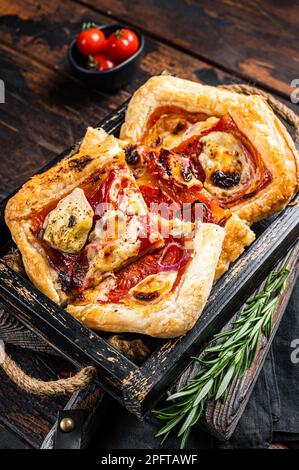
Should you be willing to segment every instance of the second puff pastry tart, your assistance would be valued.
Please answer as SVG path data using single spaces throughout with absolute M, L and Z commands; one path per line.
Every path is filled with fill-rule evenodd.
M 248 226 L 284 208 L 297 191 L 298 179 L 298 154 L 293 142 L 286 129 L 263 98 L 257 95 L 247 96 L 208 86 L 170 76 L 157 76 L 150 79 L 136 92 L 130 102 L 122 128 L 120 137 L 133 144 L 139 143 L 139 153 L 151 152 L 152 157 L 143 159 L 144 164 L 138 166 L 145 166 L 158 174 L 162 185 L 166 186 L 171 173 L 171 187 L 183 185 L 188 192 L 200 181 L 203 193 L 209 194 L 214 204 L 210 211 L 215 211 L 215 201 L 223 209 L 227 211 L 225 224 L 226 236 L 216 275 L 216 279 L 227 269 L 230 262 L 235 260 L 254 239 L 254 234 Z M 187 182 L 182 173 L 189 171 L 184 169 L 179 173 L 178 162 L 181 158 L 183 168 L 188 167 L 193 177 Z M 139 167 L 138 174 L 143 173 Z

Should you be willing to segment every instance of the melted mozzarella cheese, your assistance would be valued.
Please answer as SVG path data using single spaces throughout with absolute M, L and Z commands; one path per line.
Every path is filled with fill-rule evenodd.
M 186 140 L 195 135 L 199 135 L 203 131 L 208 129 L 219 121 L 219 118 L 213 117 L 211 117 L 206 120 L 197 122 L 189 126 L 188 128 L 183 135 L 180 140 L 182 142 Z
M 201 184 L 201 182 L 196 179 L 192 173 L 190 173 L 190 180 L 188 177 L 187 181 L 183 176 L 183 172 L 184 164 L 188 169 L 188 160 L 181 156 L 174 155 L 170 154 L 168 160 L 169 165 L 168 170 L 171 174 L 173 181 L 178 187 L 182 187 L 186 188 L 191 187 L 196 184 Z
M 103 280 L 99 285 L 95 292 L 95 296 L 97 301 L 101 301 L 103 302 L 108 301 L 108 296 L 110 292 L 110 291 L 114 289 L 116 284 L 115 277 L 112 275 L 108 275 L 108 277 Z
M 108 301 L 108 296 L 111 291 L 115 288 L 116 284 L 116 280 L 114 274 L 108 272 L 105 278 L 104 275 L 100 283 L 87 289 L 82 292 L 80 296 L 74 302 L 75 306 L 78 301 L 78 304 L 87 303 L 96 303 L 97 301 L 106 302 Z
M 185 120 L 183 120 L 182 130 L 180 132 L 174 131 L 182 121 L 182 119 L 177 117 L 172 117 L 171 115 L 166 118 L 159 121 L 159 125 L 155 125 L 149 130 L 149 134 L 145 142 L 149 146 L 153 145 L 157 149 L 162 148 L 167 149 L 171 149 L 177 146 L 182 142 L 192 136 L 200 133 L 204 130 L 209 128 L 220 119 L 212 116 L 204 121 L 200 121 L 192 124 Z M 158 145 L 154 143 L 159 141 Z
M 109 241 L 115 240 L 122 236 L 126 229 L 127 218 L 125 214 L 118 210 L 107 210 L 102 216 L 96 223 L 95 227 L 89 238 L 91 243 L 105 243 Z
M 97 221 L 95 228 L 91 235 L 91 242 L 87 247 L 88 257 L 90 264 L 89 275 L 98 270 L 105 272 L 119 268 L 130 258 L 137 257 L 141 243 L 139 239 L 140 226 L 138 217 L 133 217 L 129 221 L 129 216 L 118 210 L 116 211 L 107 211 L 99 221 Z
M 147 209 L 144 199 L 139 191 L 134 191 L 130 188 L 125 188 L 122 195 L 119 198 L 118 204 L 119 210 L 123 212 L 128 215 L 140 215 L 138 216 L 146 215 Z
M 206 179 L 204 185 L 209 192 L 216 195 L 222 200 L 226 199 L 229 193 L 233 193 L 240 190 L 240 188 L 248 186 L 248 183 L 254 181 L 255 177 L 255 172 L 254 165 L 241 141 L 237 139 L 234 135 L 224 132 L 212 132 L 201 139 L 203 146 L 203 150 L 199 157 L 199 160 L 206 174 Z M 231 174 L 235 173 L 240 175 L 240 179 L 238 183 L 230 188 L 223 188 L 216 186 L 212 180 L 212 174 L 217 171 L 221 171 L 226 174 Z
M 212 132 L 206 136 L 202 137 L 201 142 L 203 145 L 203 150 L 200 156 L 200 161 L 207 175 L 211 174 L 215 171 L 220 170 L 224 172 L 232 172 L 236 171 L 241 172 L 242 168 L 241 164 L 241 160 L 244 153 L 244 149 L 242 143 L 231 134 L 224 132 Z
M 146 228 L 147 226 L 146 207 L 142 197 L 132 191 L 132 198 L 129 198 L 129 193 L 124 197 L 117 210 L 109 210 L 104 213 L 100 220 L 98 220 L 93 231 L 90 236 L 90 242 L 87 246 L 87 255 L 89 263 L 89 268 L 87 278 L 93 282 L 100 282 L 101 278 L 101 273 L 117 270 L 140 255 L 141 239 L 148 236 Z M 156 227 L 151 227 L 150 240 L 152 244 L 158 242 L 162 245 L 163 239 Z
M 189 123 L 185 119 L 176 115 L 166 115 L 161 115 L 157 122 L 148 130 L 143 141 L 144 144 L 158 149 L 159 147 L 167 148 L 171 148 L 175 146 L 179 142 L 180 136 L 184 131 Z
M 158 219 L 161 226 L 161 232 L 164 238 L 169 238 L 170 236 L 176 238 L 188 238 L 192 236 L 194 232 L 194 224 L 190 221 L 182 220 L 176 217 L 168 220 L 162 217 Z M 184 213 L 182 210 L 182 215 Z
M 255 170 L 253 161 L 250 158 L 247 150 L 240 139 L 237 138 L 232 134 L 228 132 L 213 131 L 199 139 L 203 146 L 202 152 L 199 157 L 199 161 L 206 175 L 204 186 L 211 194 L 215 194 L 220 200 L 224 200 L 228 197 L 228 193 L 233 193 L 240 190 L 240 187 L 248 187 L 248 183 L 255 181 Z M 229 188 L 224 189 L 215 185 L 212 180 L 211 175 L 218 170 L 228 174 L 239 173 L 240 177 L 239 183 Z M 181 137 L 181 143 L 209 128 L 220 119 L 215 117 L 209 117 L 206 121 L 195 123 L 188 128 Z
M 88 247 L 88 258 L 90 263 L 87 277 L 90 281 L 93 277 L 96 282 L 101 281 L 101 273 L 112 271 L 116 270 L 126 265 L 128 260 L 133 258 L 138 255 L 140 241 L 132 244 L 126 243 L 125 245 L 121 244 L 117 241 L 113 241 L 104 246 L 103 243 L 93 244 Z
M 84 192 L 81 188 L 77 188 L 59 202 L 56 207 L 47 216 L 44 223 L 44 233 L 43 238 L 49 245 L 58 250 L 69 253 L 77 253 L 81 251 L 86 242 L 93 223 L 93 211 L 85 196 Z

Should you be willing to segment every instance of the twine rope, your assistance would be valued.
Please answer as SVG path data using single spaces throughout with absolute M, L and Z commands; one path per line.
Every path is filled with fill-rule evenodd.
M 94 367 L 90 366 L 84 368 L 76 373 L 76 375 L 66 379 L 62 379 L 51 381 L 43 381 L 32 377 L 28 375 L 23 371 L 20 368 L 6 353 L 4 359 L 0 365 L 10 379 L 12 381 L 19 387 L 25 391 L 32 394 L 42 396 L 55 396 L 72 394 L 77 391 L 86 388 L 94 377 L 96 370 Z
M 69 378 L 46 382 L 29 376 L 3 351 L 4 358 L 0 365 L 10 379 L 12 381 L 23 390 L 29 393 L 41 396 L 54 396 L 70 394 L 87 387 L 92 380 L 96 372 L 95 368 L 91 366 L 86 367 L 76 373 L 77 374 Z M 226 85 L 221 85 L 220 88 L 239 93 L 249 95 L 259 95 L 264 97 L 275 112 L 286 121 L 289 125 L 293 127 L 295 131 L 295 139 L 299 144 L 299 117 L 286 105 L 282 103 L 270 94 L 259 89 L 245 84 L 230 84 Z M 1 346 L 0 351 L 1 354 Z

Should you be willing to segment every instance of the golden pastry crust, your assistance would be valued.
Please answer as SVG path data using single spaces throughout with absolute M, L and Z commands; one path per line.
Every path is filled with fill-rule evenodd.
M 235 261 L 244 251 L 246 247 L 250 245 L 255 239 L 255 234 L 243 220 L 239 219 L 239 217 L 234 214 L 226 221 L 225 230 L 225 235 L 223 243 L 222 248 L 221 254 L 218 262 L 215 274 L 215 282 L 228 270 L 230 263 Z
M 84 299 L 68 306 L 67 311 L 92 329 L 113 332 L 133 332 L 151 335 L 155 337 L 166 338 L 174 337 L 184 334 L 194 326 L 202 311 L 209 295 L 224 236 L 224 229 L 214 224 L 200 224 L 197 228 L 194 240 L 194 255 L 181 279 L 179 284 L 174 291 L 162 298 L 158 303 L 149 305 L 113 303 L 102 304 L 97 301 L 97 289 L 85 293 Z
M 37 174 L 27 181 L 18 193 L 10 199 L 7 205 L 5 214 L 6 222 L 9 224 L 11 220 L 25 219 L 42 209 L 46 204 L 54 199 L 58 199 L 62 196 L 72 191 L 92 173 L 96 170 L 107 160 L 122 152 L 117 139 L 110 135 L 101 129 L 88 128 L 83 140 L 77 152 L 72 153 L 68 156 L 45 172 L 40 174 Z
M 132 143 L 141 142 L 143 133 L 145 132 L 148 120 L 156 108 L 163 106 L 174 106 L 185 110 L 191 113 L 203 113 L 209 116 L 219 117 L 229 113 L 240 130 L 254 146 L 261 158 L 265 166 L 272 176 L 272 181 L 251 197 L 242 200 L 230 209 L 250 224 L 258 221 L 284 208 L 298 190 L 298 154 L 292 140 L 283 124 L 280 122 L 264 99 L 258 95 L 248 96 L 242 95 L 218 88 L 204 85 L 170 76 L 157 76 L 150 79 L 136 92 L 130 102 L 126 115 L 126 119 L 121 130 L 121 138 Z
M 101 129 L 88 128 L 87 132 L 78 151 L 67 157 L 44 173 L 35 175 L 8 201 L 5 212 L 5 219 L 14 240 L 21 252 L 26 273 L 36 287 L 56 303 L 63 304 L 68 300 L 68 296 L 62 291 L 57 271 L 51 266 L 42 247 L 33 234 L 31 228 L 31 218 L 33 214 L 38 212 L 50 202 L 69 193 L 74 189 L 105 162 L 119 153 L 123 153 L 116 139 Z

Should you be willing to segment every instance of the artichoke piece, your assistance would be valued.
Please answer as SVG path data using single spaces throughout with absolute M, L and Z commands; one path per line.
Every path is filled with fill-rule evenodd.
M 44 233 L 43 238 L 52 247 L 60 251 L 74 254 L 80 252 L 84 246 L 86 242 L 93 223 L 93 211 L 85 196 L 84 192 L 81 188 L 77 188 L 59 202 L 56 207 L 47 216 L 44 223 Z

